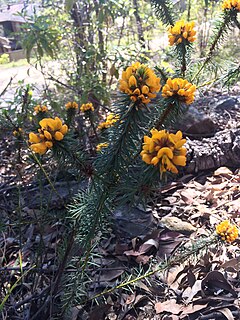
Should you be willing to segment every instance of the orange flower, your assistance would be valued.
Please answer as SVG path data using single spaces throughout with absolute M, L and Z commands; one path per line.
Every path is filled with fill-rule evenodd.
M 216 226 L 216 233 L 220 236 L 222 240 L 227 242 L 230 243 L 237 239 L 238 235 L 238 229 L 235 225 L 231 224 L 228 220 L 225 220 Z
M 78 104 L 76 102 L 72 101 L 71 103 L 71 101 L 66 104 L 65 105 L 65 106 L 67 110 L 70 109 L 78 109 Z
M 107 148 L 109 145 L 110 144 L 106 142 L 104 143 L 99 143 L 96 147 L 96 151 L 101 152 L 103 148 Z
M 193 29 L 195 24 L 194 22 L 185 23 L 183 20 L 179 20 L 181 21 L 177 21 L 175 25 L 169 28 L 169 33 L 170 33 L 168 37 L 170 46 L 177 45 L 181 43 L 190 43 L 195 41 L 196 40 L 195 35 L 196 35 L 196 31 Z
M 94 108 L 92 103 L 85 103 L 87 104 L 82 104 L 80 108 L 81 111 L 83 112 L 90 111 L 94 111 Z
M 38 114 L 39 113 L 47 113 L 48 112 L 48 108 L 44 105 L 43 106 L 39 105 L 38 105 L 34 107 L 34 111 Z
M 186 166 L 186 150 L 182 145 L 187 141 L 184 139 L 182 139 L 182 134 L 180 130 L 175 134 L 171 134 L 165 130 L 159 131 L 155 129 L 151 130 L 152 137 L 144 136 L 144 141 L 141 153 L 142 159 L 145 163 L 154 165 L 155 166 L 159 165 L 160 170 L 161 174 L 167 171 L 171 171 L 173 173 L 178 173 L 178 170 L 176 166 Z
M 188 104 L 190 104 L 194 101 L 194 97 L 196 89 L 196 86 L 181 78 L 176 78 L 172 79 L 168 79 L 162 90 L 162 95 L 164 98 L 175 97 L 181 102 Z
M 63 140 L 64 136 L 67 132 L 68 128 L 66 124 L 63 125 L 61 120 L 57 117 L 54 118 L 56 119 L 49 118 L 45 118 L 40 121 L 39 124 L 41 128 L 39 129 L 37 134 L 33 133 L 34 132 L 29 133 L 29 141 L 31 144 L 30 146 L 31 150 L 42 155 L 43 154 L 49 149 L 53 147 L 53 145 L 56 141 L 60 141 Z
M 123 92 L 130 96 L 130 99 L 134 102 L 138 102 L 144 104 L 148 104 L 152 99 L 156 97 L 156 93 L 160 90 L 161 87 L 160 82 L 160 78 L 157 77 L 153 71 L 145 65 L 137 62 L 131 65 L 124 71 L 122 73 L 122 78 L 119 82 L 119 89 Z
M 100 129 L 100 130 L 108 128 L 112 126 L 119 120 L 119 116 L 113 113 L 110 113 L 107 117 L 106 121 L 102 122 L 98 125 L 98 129 Z
M 223 10 L 235 10 L 239 12 L 240 12 L 240 0 L 224 0 L 222 6 Z

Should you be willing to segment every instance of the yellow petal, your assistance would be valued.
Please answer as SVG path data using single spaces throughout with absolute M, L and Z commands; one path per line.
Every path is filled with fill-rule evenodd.
M 161 158 L 164 154 L 165 155 L 170 159 L 174 158 L 173 157 L 173 153 L 171 149 L 167 147 L 165 147 L 161 148 L 158 152 L 157 156 L 159 157 L 157 158 Z
M 122 80 L 120 80 L 119 82 L 120 86 L 119 84 L 119 89 L 124 92 L 128 89 L 128 85 L 126 81 Z
M 184 156 L 174 156 L 172 160 L 172 162 L 176 165 L 182 166 L 186 166 L 186 157 Z
M 134 95 L 140 95 L 141 93 L 139 88 L 136 88 L 133 92 Z
M 59 131 L 55 132 L 54 136 L 55 140 L 60 141 L 64 138 L 63 134 Z
M 32 144 L 30 147 L 32 150 L 33 151 L 36 153 L 38 153 L 42 155 L 43 154 L 47 151 L 47 147 L 45 143 L 46 142 L 42 142 L 40 143 Z
M 52 148 L 53 144 L 53 142 L 51 141 L 46 141 L 45 144 L 47 147 L 48 148 Z
M 158 157 L 154 157 L 153 159 L 152 157 L 151 164 L 156 165 L 157 165 L 160 159 Z
M 142 159 L 145 163 L 150 164 L 151 164 L 151 156 L 147 154 L 142 154 Z
M 68 127 L 65 123 L 60 130 L 60 131 L 64 136 L 68 131 Z
M 44 130 L 44 135 L 47 140 L 52 140 L 52 137 L 51 133 L 46 130 Z
M 137 81 L 135 77 L 136 76 L 131 75 L 129 79 L 129 87 L 137 87 Z
M 30 133 L 29 134 L 29 142 L 34 143 L 39 143 L 41 141 L 40 137 L 36 134 L 32 132 Z
M 142 87 L 142 93 L 144 94 L 148 94 L 149 90 L 149 87 L 145 85 Z
M 186 139 L 181 139 L 183 140 L 178 141 L 175 143 L 175 147 L 176 149 L 180 149 L 186 142 Z
M 62 121 L 57 117 L 56 116 L 54 122 L 55 120 L 55 130 L 60 130 L 62 126 Z
M 128 67 L 125 72 L 126 81 L 127 80 L 129 79 L 133 72 L 133 71 L 132 67 Z

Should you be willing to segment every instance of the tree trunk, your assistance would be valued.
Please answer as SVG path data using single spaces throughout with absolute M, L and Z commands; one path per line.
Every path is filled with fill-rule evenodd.
M 137 0 L 133 0 L 134 13 L 137 25 L 137 28 L 138 38 L 141 45 L 141 47 L 145 49 L 146 45 L 145 47 L 145 41 L 143 33 L 143 29 L 142 22 L 140 17 L 138 8 L 139 8 Z

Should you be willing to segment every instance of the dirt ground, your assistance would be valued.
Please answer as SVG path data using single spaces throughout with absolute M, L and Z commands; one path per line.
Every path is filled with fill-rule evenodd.
M 35 92 L 35 96 L 38 96 L 46 83 L 46 76 L 44 79 L 43 71 L 47 75 L 48 70 L 54 69 L 54 71 L 59 70 L 59 66 L 55 65 L 58 63 L 51 61 L 44 63 L 44 69 L 41 71 L 40 67 L 35 68 L 35 66 L 29 64 L 21 66 L 12 67 L 10 68 L 0 67 L 0 94 L 3 92 L 7 85 L 11 82 L 11 86 L 9 86 L 7 91 L 1 97 L 0 103 L 0 107 L 4 107 L 6 102 L 12 99 L 18 86 L 19 81 L 24 81 L 24 84 L 31 84 Z M 50 80 L 47 80 L 47 84 L 51 86 L 52 85 Z

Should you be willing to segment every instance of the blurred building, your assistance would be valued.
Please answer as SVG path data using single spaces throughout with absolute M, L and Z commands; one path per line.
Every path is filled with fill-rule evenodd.
M 26 21 L 24 16 L 32 17 L 37 7 L 36 5 L 32 4 L 27 5 L 24 2 L 20 4 L 16 4 L 8 5 L 4 7 L 0 7 L 0 53 L 8 53 L 12 52 L 16 50 L 21 50 L 21 47 L 18 41 L 19 37 L 17 33 L 24 32 L 21 27 Z

